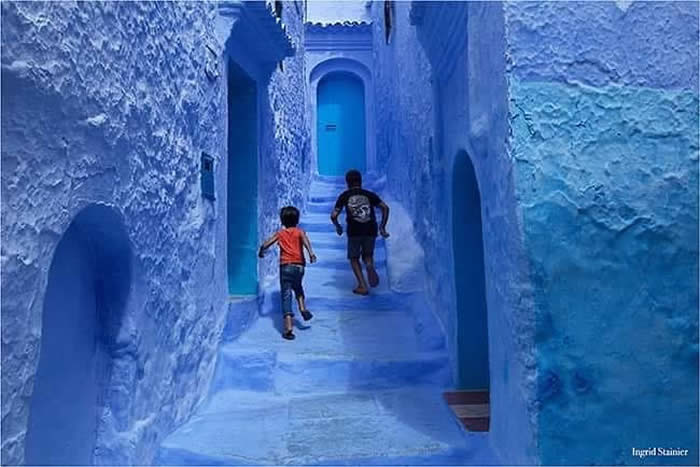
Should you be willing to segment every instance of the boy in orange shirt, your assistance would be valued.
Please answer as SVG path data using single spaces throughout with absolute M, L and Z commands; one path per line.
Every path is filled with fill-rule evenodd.
M 305 263 L 303 248 L 307 250 L 311 263 L 315 263 L 316 259 L 309 240 L 303 229 L 297 227 L 300 215 L 298 209 L 292 206 L 283 207 L 280 213 L 280 218 L 284 227 L 261 244 L 258 255 L 260 258 L 264 257 L 264 252 L 275 243 L 279 243 L 280 251 L 280 276 L 281 302 L 284 321 L 284 338 L 290 340 L 296 338 L 292 331 L 293 325 L 292 320 L 293 316 L 291 300 L 293 290 L 303 319 L 307 321 L 312 318 L 312 314 L 306 309 L 302 285 Z

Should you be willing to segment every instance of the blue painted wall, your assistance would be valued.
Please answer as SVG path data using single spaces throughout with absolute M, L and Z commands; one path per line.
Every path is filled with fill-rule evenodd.
M 223 58 L 225 45 L 216 33 L 217 4 L 180 2 L 45 3 L 2 2 L 2 229 L 2 375 L 2 465 L 23 464 L 34 387 L 40 392 L 43 315 L 62 310 L 53 297 L 52 259 L 64 257 L 61 241 L 82 209 L 95 204 L 108 206 L 122 217 L 133 255 L 131 283 L 123 318 L 114 331 L 115 345 L 109 347 L 110 371 L 106 395 L 99 403 L 96 421 L 94 463 L 114 465 L 152 465 L 154 452 L 164 436 L 190 416 L 207 393 L 222 330 L 227 323 L 231 334 L 239 333 L 254 317 L 249 308 L 229 314 L 227 267 L 227 190 L 228 168 L 226 63 Z M 259 196 L 252 199 L 261 215 L 252 223 L 260 237 L 279 225 L 278 206 L 293 203 L 303 209 L 308 177 L 309 128 L 305 108 L 303 55 L 284 60 L 283 71 L 276 67 L 259 97 L 260 149 Z M 299 53 L 303 54 L 302 2 L 284 4 L 283 21 Z M 215 202 L 202 197 L 199 179 L 201 151 L 214 156 Z M 274 254 L 246 269 L 270 274 L 278 270 Z M 85 312 L 90 291 L 86 288 L 71 301 Z M 81 408 L 66 416 L 85 421 Z M 58 262 L 66 268 L 74 264 L 67 260 Z M 63 285 L 81 288 L 66 279 Z
M 490 411 L 491 420 L 489 440 L 504 464 L 537 464 L 534 346 L 534 314 L 513 178 L 513 161 L 506 149 L 508 99 L 506 92 L 505 30 L 502 3 L 496 2 L 395 2 L 395 25 L 389 45 L 384 42 L 383 4 L 375 1 L 373 9 L 375 63 L 374 74 L 377 121 L 376 141 L 378 165 L 387 175 L 387 190 L 410 213 L 416 238 L 425 252 L 425 288 L 432 301 L 423 311 L 438 318 L 451 355 L 455 378 L 459 371 L 458 315 L 450 209 L 454 201 L 452 186 L 464 181 L 453 174 L 456 155 L 468 150 L 481 193 L 481 211 L 488 324 Z M 426 8 L 422 25 L 411 24 L 410 12 L 416 4 Z M 446 54 L 440 68 L 434 69 L 428 51 Z
M 131 245 L 121 216 L 114 210 L 102 205 L 90 205 L 78 214 L 58 244 L 50 267 L 42 320 L 42 337 L 40 358 L 31 400 L 24 461 L 29 465 L 92 464 L 101 402 L 105 398 L 111 362 L 111 356 L 123 318 L 132 280 Z
M 452 236 L 454 275 L 456 294 L 458 379 L 457 384 L 458 389 L 489 389 L 488 330 L 484 267 L 480 193 L 473 166 L 467 153 L 463 151 L 455 157 L 452 187 Z
M 357 77 L 349 73 L 338 72 L 329 74 L 319 81 L 317 103 L 318 167 L 320 175 L 342 176 L 350 169 L 356 169 L 364 173 L 366 166 L 366 139 L 365 130 L 366 126 L 364 88 L 362 81 Z
M 257 293 L 257 257 L 258 237 L 257 233 L 258 213 L 258 95 L 256 83 L 232 61 L 228 63 L 228 144 L 227 215 L 227 243 L 228 289 L 230 295 L 249 295 Z
M 375 40 L 375 76 L 378 119 L 377 142 L 379 167 L 387 167 L 388 188 L 415 217 L 414 229 L 426 253 L 427 287 L 436 300 L 436 313 L 445 327 L 449 346 L 454 349 L 456 320 L 445 245 L 450 233 L 442 206 L 451 202 L 448 188 L 453 154 L 468 148 L 481 189 L 489 331 L 492 443 L 507 463 L 582 464 L 697 463 L 698 308 L 698 15 L 696 3 L 664 2 L 483 2 L 426 4 L 423 26 L 412 26 L 408 20 L 410 5 L 396 2 L 396 24 L 390 44 Z M 634 458 L 631 449 L 639 446 L 680 447 L 691 450 L 687 457 Z M 453 26 L 460 8 L 467 8 L 466 43 L 451 43 L 466 28 Z M 382 37 L 382 8 L 373 8 L 375 37 Z M 441 50 L 448 56 L 434 68 L 428 53 L 441 57 Z M 391 86 L 388 77 L 401 73 L 400 84 Z
M 698 464 L 698 3 L 667 2 L 661 3 L 635 2 L 617 3 L 555 2 L 542 4 L 508 3 L 505 7 L 508 49 L 512 64 L 509 74 L 511 148 L 536 307 L 537 335 L 539 453 L 543 463 L 662 464 Z M 688 456 L 640 458 L 632 455 L 632 448 L 656 447 L 689 449 Z

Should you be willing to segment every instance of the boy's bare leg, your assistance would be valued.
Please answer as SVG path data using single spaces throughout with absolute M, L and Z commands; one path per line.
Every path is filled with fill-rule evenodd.
M 363 257 L 363 261 L 365 264 L 367 271 L 367 275 L 370 287 L 376 287 L 379 283 L 379 277 L 377 273 L 374 265 L 373 256 L 369 256 L 367 257 Z
M 362 295 L 366 295 L 369 293 L 366 281 L 365 280 L 359 258 L 350 259 L 351 266 L 358 283 L 358 287 L 353 290 L 353 292 Z
M 291 332 L 293 329 L 293 319 L 292 315 L 286 315 L 284 318 L 284 327 L 286 332 Z
M 305 301 L 305 297 L 302 295 L 297 295 L 296 297 L 298 305 L 299 310 L 304 320 L 306 321 L 310 320 L 313 316 L 311 312 L 306 308 Z

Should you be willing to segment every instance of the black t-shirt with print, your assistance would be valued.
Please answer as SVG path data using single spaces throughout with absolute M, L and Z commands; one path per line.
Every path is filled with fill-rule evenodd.
M 374 208 L 382 202 L 378 195 L 373 192 L 359 188 L 351 188 L 342 193 L 338 198 L 335 204 L 335 208 L 341 210 L 345 207 L 346 213 L 347 231 L 347 235 L 352 237 L 361 236 L 377 236 L 378 230 Z

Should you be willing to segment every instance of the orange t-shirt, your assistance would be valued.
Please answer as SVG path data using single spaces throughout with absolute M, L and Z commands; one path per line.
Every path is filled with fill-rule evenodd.
M 278 233 L 278 241 L 280 249 L 280 264 L 298 264 L 305 265 L 305 258 L 303 252 L 303 239 L 304 231 L 297 227 L 281 229 Z

